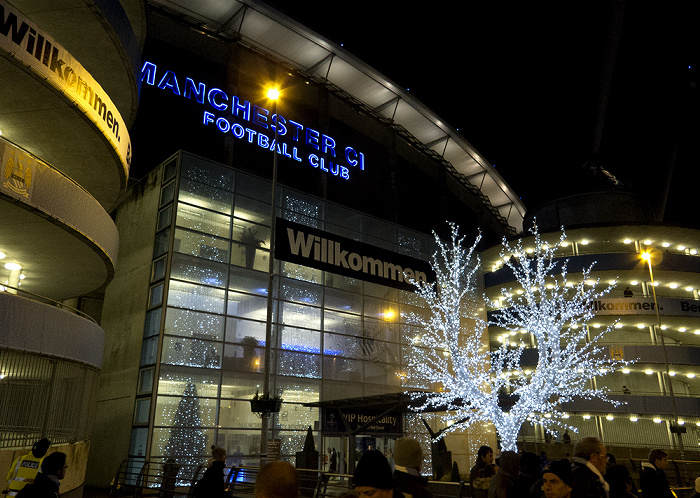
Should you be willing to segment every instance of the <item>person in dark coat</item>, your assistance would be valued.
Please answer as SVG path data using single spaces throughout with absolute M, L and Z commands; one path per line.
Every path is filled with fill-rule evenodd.
M 511 493 L 508 497 L 519 498 L 530 498 L 532 486 L 541 479 L 541 470 L 539 457 L 534 452 L 522 452 L 520 460 L 520 469 Z
M 660 449 L 653 449 L 649 455 L 648 462 L 642 463 L 642 470 L 640 478 L 640 483 L 642 491 L 642 496 L 646 498 L 650 497 L 659 498 L 673 498 L 669 483 L 665 471 L 668 465 L 668 454 L 664 451 Z
M 605 480 L 603 476 L 606 470 L 607 464 L 607 453 L 604 444 L 598 439 L 594 437 L 587 437 L 580 440 L 575 444 L 572 459 L 572 471 L 571 498 L 608 498 L 609 485 Z
M 369 450 L 364 452 L 358 463 L 353 476 L 353 484 L 355 493 L 358 498 L 404 498 L 403 493 L 396 488 L 393 480 L 391 468 L 385 456 L 379 450 Z
M 628 470 L 622 465 L 612 465 L 606 469 L 605 478 L 610 486 L 609 498 L 637 498 L 633 492 L 633 482 Z
M 395 469 L 393 475 L 395 487 L 404 493 L 410 494 L 415 498 L 433 498 L 432 493 L 427 489 L 428 479 L 420 475 L 420 471 L 423 460 L 423 452 L 419 442 L 417 440 L 409 438 L 400 438 L 395 442 L 394 449 L 394 453 Z
M 18 493 L 17 498 L 59 498 L 60 481 L 65 477 L 67 467 L 66 462 L 66 454 L 62 452 L 54 452 L 45 457 L 42 461 L 41 466 L 41 472 L 38 473 L 33 483 L 27 485 Z
M 510 498 L 520 469 L 520 455 L 512 451 L 503 451 L 498 460 L 498 469 L 496 475 L 492 477 L 489 485 L 488 494 L 488 498 Z
M 207 469 L 202 477 L 196 484 L 193 491 L 195 498 L 221 498 L 227 495 L 225 491 L 224 469 L 225 469 L 226 452 L 223 448 L 212 446 L 212 459 L 209 464 Z
M 494 454 L 491 447 L 484 445 L 479 448 L 475 465 L 471 468 L 469 480 L 470 488 L 474 497 L 486 496 L 487 494 L 486 489 L 480 489 L 478 485 L 475 485 L 475 480 L 480 482 L 490 477 L 485 475 L 489 466 L 494 464 Z
M 694 488 L 695 492 L 692 494 L 690 498 L 700 498 L 700 477 L 699 477 L 695 479 Z

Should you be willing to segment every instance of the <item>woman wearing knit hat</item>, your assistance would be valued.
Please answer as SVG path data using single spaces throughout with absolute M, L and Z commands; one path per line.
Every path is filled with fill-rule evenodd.
M 358 498 L 403 498 L 403 493 L 395 489 L 390 466 L 386 458 L 379 450 L 369 450 L 364 453 L 358 463 L 353 476 L 353 483 L 356 494 Z
M 565 459 L 552 461 L 546 466 L 542 473 L 542 477 L 543 489 L 545 498 L 569 498 L 572 490 L 572 474 L 571 463 Z

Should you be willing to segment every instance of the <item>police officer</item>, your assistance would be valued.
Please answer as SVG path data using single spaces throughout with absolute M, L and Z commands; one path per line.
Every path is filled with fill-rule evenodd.
M 15 497 L 23 487 L 28 484 L 33 482 L 39 470 L 41 462 L 50 447 L 51 443 L 46 437 L 34 443 L 31 452 L 16 459 L 11 466 L 7 475 L 7 497 Z

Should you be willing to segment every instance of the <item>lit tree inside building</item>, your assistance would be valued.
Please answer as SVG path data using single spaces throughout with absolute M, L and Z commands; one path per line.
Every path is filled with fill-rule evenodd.
M 193 383 L 189 382 L 186 387 L 175 413 L 169 439 L 164 452 L 166 458 L 172 458 L 183 467 L 185 473 L 193 472 L 202 461 L 202 455 L 206 455 L 206 437 L 201 429 L 202 421 L 200 414 L 200 405 L 196 387 Z
M 441 410 L 437 416 L 448 426 L 442 435 L 483 422 L 493 422 L 503 450 L 515 450 L 518 433 L 525 422 L 542 425 L 550 433 L 556 428 L 577 429 L 567 424 L 561 405 L 572 400 L 598 398 L 617 404 L 606 397 L 606 388 L 595 388 L 594 378 L 611 371 L 624 362 L 609 357 L 597 341 L 611 328 L 592 335 L 587 323 L 595 315 L 589 303 L 609 293 L 611 286 L 598 291 L 590 278 L 591 267 L 581 269 L 582 277 L 577 285 L 567 279 L 567 260 L 556 260 L 556 250 L 567 239 L 563 230 L 557 244 L 548 245 L 540 236 L 535 225 L 530 231 L 534 238 L 534 251 L 525 252 L 521 238 L 513 245 L 504 240 L 501 256 L 519 284 L 519 289 L 502 289 L 499 303 L 482 298 L 494 311 L 490 324 L 480 317 L 477 306 L 483 301 L 474 289 L 480 261 L 476 251 L 480 236 L 469 249 L 465 248 L 457 226 L 451 225 L 451 239 L 444 243 L 436 236 L 437 250 L 431 262 L 436 274 L 436 283 L 416 287 L 416 292 L 425 302 L 429 311 L 426 315 L 413 315 L 414 319 L 424 332 L 411 345 L 410 374 L 425 386 L 433 388 L 417 411 Z M 483 335 L 487 325 L 503 328 L 508 332 L 529 333 L 538 352 L 536 365 L 525 370 L 520 363 L 526 345 L 502 342 L 498 349 L 491 351 Z

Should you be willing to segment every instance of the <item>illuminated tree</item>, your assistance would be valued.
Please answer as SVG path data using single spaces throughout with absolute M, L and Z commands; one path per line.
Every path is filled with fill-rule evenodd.
M 489 325 L 503 328 L 510 332 L 529 332 L 539 353 L 537 363 L 528 374 L 521 368 L 521 359 L 525 346 L 502 343 L 498 349 L 490 351 L 483 338 L 487 323 L 479 315 L 477 306 L 481 300 L 474 288 L 480 259 L 475 253 L 480 235 L 469 249 L 463 248 L 464 237 L 459 236 L 457 227 L 451 223 L 451 239 L 445 243 L 435 236 L 438 248 L 431 261 L 438 280 L 433 284 L 417 285 L 416 293 L 427 303 L 428 315 L 413 314 L 412 318 L 424 331 L 411 345 L 409 375 L 419 383 L 437 391 L 428 394 L 417 411 L 445 409 L 439 416 L 448 426 L 442 435 L 479 423 L 492 422 L 500 438 L 502 450 L 516 450 L 517 436 L 523 423 L 541 424 L 550 432 L 556 427 L 578 430 L 567 424 L 560 405 L 575 399 L 603 399 L 613 404 L 620 404 L 607 398 L 605 388 L 592 388 L 590 380 L 614 369 L 623 362 L 609 358 L 597 342 L 610 328 L 592 336 L 586 324 L 595 315 L 589 303 L 608 293 L 611 289 L 596 290 L 597 282 L 589 282 L 592 266 L 581 270 L 583 278 L 575 285 L 567 279 L 567 261 L 556 261 L 555 256 L 558 245 L 547 245 L 541 238 L 535 225 L 530 231 L 534 238 L 534 252 L 526 253 L 520 238 L 513 246 L 504 239 L 501 255 L 521 289 L 501 289 L 501 303 L 483 300 L 496 310 Z M 499 403 L 506 394 L 509 402 Z M 566 239 L 562 230 L 559 243 Z M 413 393 L 418 400 L 422 394 Z
M 166 457 L 175 459 L 177 463 L 183 466 L 189 471 L 193 472 L 201 462 L 203 457 L 206 453 L 206 437 L 201 428 L 202 422 L 200 411 L 200 405 L 196 387 L 193 383 L 188 382 L 185 390 L 176 410 L 173 421 L 173 425 L 170 429 L 170 437 L 164 451 Z

